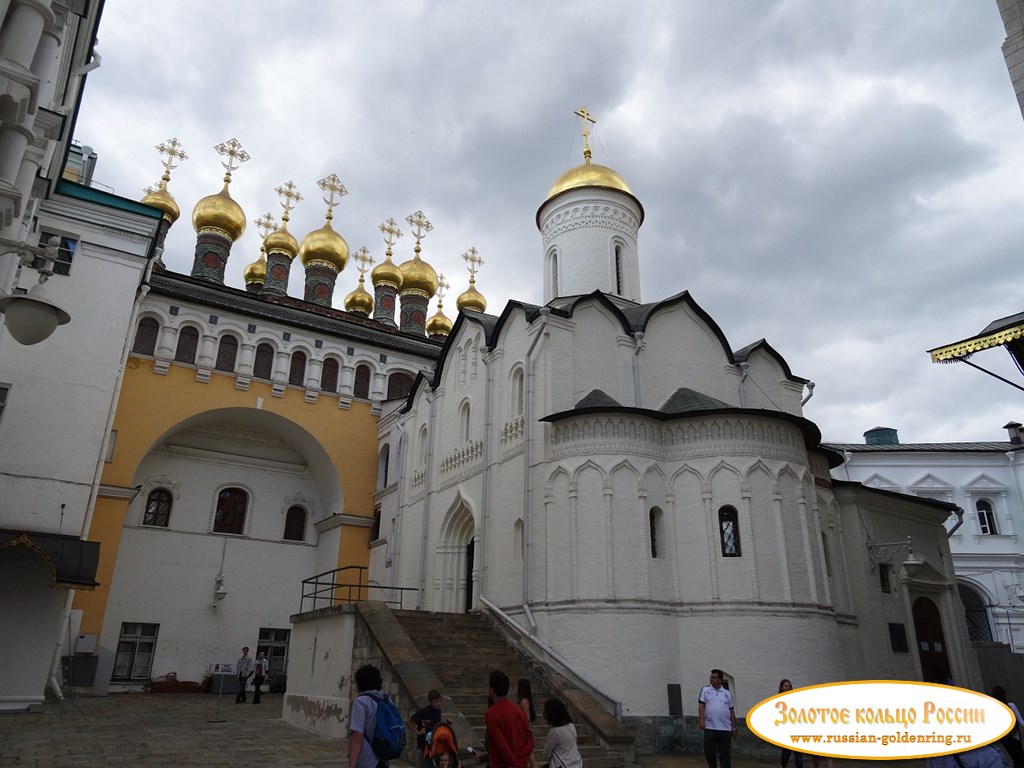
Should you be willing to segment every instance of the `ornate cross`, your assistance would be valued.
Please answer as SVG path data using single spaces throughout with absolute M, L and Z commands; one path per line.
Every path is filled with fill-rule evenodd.
M 282 222 L 287 223 L 290 219 L 290 212 L 296 203 L 301 201 L 303 197 L 298 191 L 296 186 L 291 180 L 273 190 L 281 198 L 280 203 L 284 210 L 282 217 Z
M 265 240 L 271 232 L 278 230 L 278 226 L 271 211 L 254 220 L 254 222 L 260 232 L 261 240 Z
M 167 174 L 181 163 L 189 158 L 176 138 L 171 138 L 155 147 L 161 155 L 166 157 L 162 162 Z
M 390 257 L 392 252 L 392 247 L 403 234 L 398 228 L 397 223 L 393 217 L 389 217 L 386 221 L 379 225 L 379 229 L 383 235 L 387 247 L 386 252 L 386 256 Z
M 475 275 L 484 261 L 479 255 L 475 247 L 471 247 L 462 257 L 467 264 L 470 275 L 471 281 L 475 281 Z
M 252 158 L 234 137 L 233 138 L 216 146 L 215 150 L 221 155 L 228 158 L 227 161 L 221 161 L 226 171 L 225 181 L 230 181 L 231 173 L 238 167 Z
M 592 123 L 596 126 L 596 121 L 585 107 L 582 107 L 573 113 L 582 118 L 583 122 L 583 129 L 582 134 L 584 142 L 584 154 L 585 162 L 589 163 L 592 155 L 591 148 L 589 143 L 590 131 L 588 123 Z
M 323 198 L 324 202 L 328 205 L 327 215 L 328 221 L 333 217 L 333 208 L 340 203 L 340 198 L 348 194 L 347 190 L 341 182 L 337 175 L 332 173 L 318 182 L 319 188 L 329 196 Z M 336 194 L 338 198 L 337 202 L 335 199 Z
M 362 281 L 365 274 L 370 265 L 374 263 L 374 259 L 370 256 L 367 248 L 363 246 L 352 254 L 352 258 L 359 263 L 358 269 L 360 276 L 360 281 Z
M 438 279 L 436 295 L 438 300 L 438 310 L 440 310 L 442 306 L 442 301 L 445 294 L 450 288 L 450 283 L 447 282 L 443 273 L 438 273 Z
M 413 230 L 413 235 L 416 241 L 417 251 L 419 248 L 419 244 L 423 237 L 433 229 L 432 225 L 420 209 L 414 213 L 406 217 L 406 221 Z

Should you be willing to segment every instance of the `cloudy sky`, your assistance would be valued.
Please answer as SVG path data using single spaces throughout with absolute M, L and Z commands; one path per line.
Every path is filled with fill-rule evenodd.
M 130 0 L 107 0 L 98 36 L 102 67 L 90 74 L 75 136 L 100 154 L 95 180 L 135 199 L 163 172 L 154 145 L 174 135 L 190 156 L 174 173 L 170 187 L 184 213 L 169 235 L 164 260 L 172 270 L 189 272 L 195 248 L 189 213 L 197 200 L 218 190 L 223 172 L 213 145 L 236 136 L 253 158 L 236 172 L 231 189 L 251 223 L 229 260 L 227 283 L 242 287 L 242 270 L 260 251 L 255 219 L 265 211 L 281 212 L 272 189 L 292 179 L 304 195 L 289 225 L 298 238 L 322 224 L 325 207 L 315 181 L 336 172 L 348 189 L 333 222 L 354 250 L 365 245 L 377 261 L 384 257 L 378 223 L 422 209 L 434 225 L 422 253 L 452 284 L 447 314 L 468 281 L 461 255 L 473 245 L 485 260 L 477 282 L 496 315 L 510 298 L 539 303 L 542 297 L 541 242 L 534 216 L 555 178 L 582 160 L 575 108 L 585 105 L 595 116 L 594 160 L 617 169 L 646 208 L 640 246 L 643 299 L 648 302 L 686 290 L 718 322 L 735 350 L 764 336 L 816 390 L 805 411 L 829 441 L 860 442 L 863 431 L 879 424 L 899 428 L 901 442 L 1005 439 L 1004 422 L 1024 419 L 1024 393 L 963 365 L 931 365 L 925 350 L 973 335 L 994 319 L 1021 311 L 1020 260 L 1024 235 L 1024 127 L 1000 49 L 1005 34 L 995 0 L 856 0 L 652 0 L 641 2 L 428 0 L 380 2 L 173 0 L 145 10 Z M 1001 348 L 973 358 L 1019 383 L 1024 381 Z M 336 306 L 357 283 L 352 261 L 337 281 Z M 411 258 L 412 236 L 398 241 L 396 262 Z M 291 278 L 293 293 L 302 286 L 298 264 Z

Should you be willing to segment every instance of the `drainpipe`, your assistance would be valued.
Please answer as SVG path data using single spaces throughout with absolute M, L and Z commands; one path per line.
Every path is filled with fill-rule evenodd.
M 490 350 L 488 354 L 482 354 L 481 358 L 487 371 L 485 379 L 483 449 L 482 453 L 483 467 L 481 497 L 480 523 L 478 541 L 482 544 L 479 548 L 479 567 L 480 581 L 477 592 L 479 597 L 483 597 L 485 593 L 486 559 L 487 540 L 486 533 L 486 525 L 489 515 L 489 487 L 490 453 L 492 426 L 492 394 L 494 371 L 489 355 Z
M 813 395 L 815 384 L 813 381 L 808 381 L 805 385 L 808 391 L 807 395 L 801 400 L 801 407 L 805 405 L 809 401 Z
M 635 408 L 641 408 L 641 391 L 640 384 L 639 355 L 644 346 L 644 338 L 645 334 L 642 332 L 634 332 L 633 337 L 635 341 L 635 348 L 632 362 L 633 362 L 634 387 L 635 391 Z
M 428 409 L 427 442 L 427 447 L 424 470 L 424 497 L 423 520 L 423 532 L 421 546 L 419 583 L 420 582 L 418 610 L 425 608 L 427 547 L 429 536 L 429 521 L 430 513 L 435 423 L 435 415 L 434 398 L 436 394 L 436 389 L 427 394 Z
M 398 487 L 396 493 L 396 510 L 393 525 L 393 545 L 390 550 L 390 554 L 386 558 L 385 566 L 391 567 L 394 560 L 398 557 L 400 550 L 402 506 L 403 501 L 404 479 L 407 475 L 403 464 L 404 458 L 404 450 L 407 437 L 402 418 L 400 416 L 396 421 L 396 429 L 400 435 L 396 447 L 395 468 L 398 479 Z M 389 587 L 395 587 L 396 569 L 392 568 L 389 580 Z
M 746 362 L 740 362 L 738 366 L 741 372 L 741 377 L 738 383 L 738 393 L 739 407 L 744 409 L 745 405 L 744 389 L 743 385 L 749 374 L 749 364 Z
M 947 533 L 947 539 L 949 538 L 963 525 L 965 512 L 963 508 L 958 506 L 954 512 L 957 518 L 957 522 Z
M 524 545 L 522 591 L 522 606 L 529 623 L 531 636 L 536 634 L 537 625 L 529 606 L 529 573 L 531 545 L 530 540 L 530 475 L 531 465 L 533 383 L 532 354 L 545 333 L 550 313 L 549 307 L 543 307 L 539 310 L 541 317 L 541 322 L 527 351 L 524 360 L 524 370 L 526 389 L 524 400 L 524 460 L 523 483 L 523 527 Z

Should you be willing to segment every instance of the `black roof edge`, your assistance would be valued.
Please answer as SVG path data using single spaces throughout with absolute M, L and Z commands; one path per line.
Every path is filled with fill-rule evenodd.
M 939 508 L 951 512 L 962 509 L 958 504 L 895 491 L 870 487 L 856 481 L 834 480 L 833 485 L 837 487 L 849 487 L 855 490 L 860 489 L 873 493 L 902 500 L 912 500 L 918 503 Z

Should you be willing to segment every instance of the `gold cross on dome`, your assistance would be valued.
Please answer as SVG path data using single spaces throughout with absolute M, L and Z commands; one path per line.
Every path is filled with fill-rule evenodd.
M 477 272 L 484 261 L 478 254 L 478 252 L 474 247 L 470 247 L 468 251 L 461 256 L 467 264 L 471 279 L 474 279 Z
M 406 217 L 406 221 L 412 229 L 414 237 L 418 246 L 423 237 L 433 229 L 432 225 L 421 210 L 419 210 L 414 213 Z
M 403 234 L 398 228 L 397 223 L 393 217 L 389 217 L 384 223 L 380 224 L 378 228 L 384 236 L 384 240 L 387 247 L 387 253 L 390 254 L 393 246 Z
M 582 133 L 584 144 L 584 154 L 585 162 L 589 163 L 592 155 L 591 149 L 589 141 L 590 135 L 590 131 L 588 123 L 592 123 L 596 126 L 596 121 L 585 107 L 580 108 L 573 113 L 582 118 L 583 122 L 583 129 Z
M 352 258 L 359 263 L 358 269 L 360 276 L 361 281 L 370 265 L 374 263 L 374 259 L 370 256 L 367 248 L 363 246 L 352 254 Z
M 268 211 L 254 221 L 260 233 L 261 240 L 265 240 L 271 232 L 278 230 L 278 226 L 272 213 Z
M 333 173 L 317 182 L 321 190 L 329 195 L 323 198 L 324 202 L 328 205 L 328 218 L 332 217 L 333 208 L 340 203 L 340 198 L 348 194 L 347 190 L 341 182 L 337 175 Z M 335 194 L 339 198 L 336 202 L 335 198 Z
M 290 220 L 289 215 L 295 204 L 303 199 L 302 195 L 298 191 L 296 186 L 291 180 L 273 190 L 281 198 L 280 203 L 284 210 L 281 221 L 286 222 Z
M 444 296 L 450 288 L 450 283 L 446 281 L 445 275 L 443 273 L 439 273 L 436 293 L 438 300 L 438 308 L 440 309 L 442 305 L 442 301 Z
M 227 181 L 229 181 L 231 173 L 243 163 L 251 159 L 251 157 L 244 149 L 237 139 L 233 138 L 216 146 L 215 150 L 221 155 L 228 158 L 226 161 L 221 161 L 226 171 Z
M 163 142 L 155 147 L 161 155 L 165 157 L 162 163 L 167 173 L 177 167 L 180 163 L 188 159 L 188 156 L 177 139 L 173 137 Z
M 156 185 L 150 185 L 144 188 L 143 191 L 145 195 L 150 195 L 154 193 L 160 189 L 162 185 L 158 184 Z

